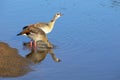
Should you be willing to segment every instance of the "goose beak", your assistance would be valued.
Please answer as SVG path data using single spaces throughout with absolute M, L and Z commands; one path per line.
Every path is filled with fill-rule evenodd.
M 61 14 L 60 12 L 60 16 L 63 16 L 62 12 Z

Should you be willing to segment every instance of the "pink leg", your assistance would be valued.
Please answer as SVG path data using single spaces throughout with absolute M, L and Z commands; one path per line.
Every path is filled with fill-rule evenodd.
M 30 48 L 32 48 L 32 41 L 30 41 Z
M 34 41 L 34 48 L 36 48 L 36 41 Z

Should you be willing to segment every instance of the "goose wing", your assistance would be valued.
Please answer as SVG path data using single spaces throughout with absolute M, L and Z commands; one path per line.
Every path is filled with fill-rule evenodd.
M 34 25 L 34 26 L 39 28 L 44 27 L 48 27 L 48 23 L 37 23 L 35 24 Z

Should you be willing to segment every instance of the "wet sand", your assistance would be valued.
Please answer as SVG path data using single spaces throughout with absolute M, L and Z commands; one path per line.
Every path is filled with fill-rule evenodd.
M 7 43 L 1 42 L 0 43 L 0 77 L 16 77 L 24 75 L 31 71 L 32 69 L 29 67 L 30 63 L 28 60 L 23 57 L 19 55 L 18 50 L 15 48 L 10 47 Z

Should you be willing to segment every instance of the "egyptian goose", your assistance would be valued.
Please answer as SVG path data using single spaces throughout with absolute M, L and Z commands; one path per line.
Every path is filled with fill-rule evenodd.
M 36 43 L 37 41 L 44 41 L 47 45 L 49 48 L 52 48 L 53 47 L 52 44 L 48 40 L 46 35 L 44 31 L 35 27 L 25 27 L 23 28 L 23 31 L 18 34 L 17 34 L 18 37 L 19 35 L 25 35 L 28 37 L 32 40 L 30 41 L 30 45 L 32 47 L 32 44 L 34 44 L 34 48 L 36 48 Z M 32 41 L 34 41 L 32 42 Z M 33 43 L 33 42 L 35 42 Z
M 30 24 L 32 25 L 25 26 L 25 28 L 28 27 L 36 27 L 43 30 L 46 34 L 50 33 L 52 30 L 57 19 L 61 16 L 63 15 L 60 13 L 56 13 L 52 20 L 48 23 L 44 23 L 40 22 L 35 24 Z

